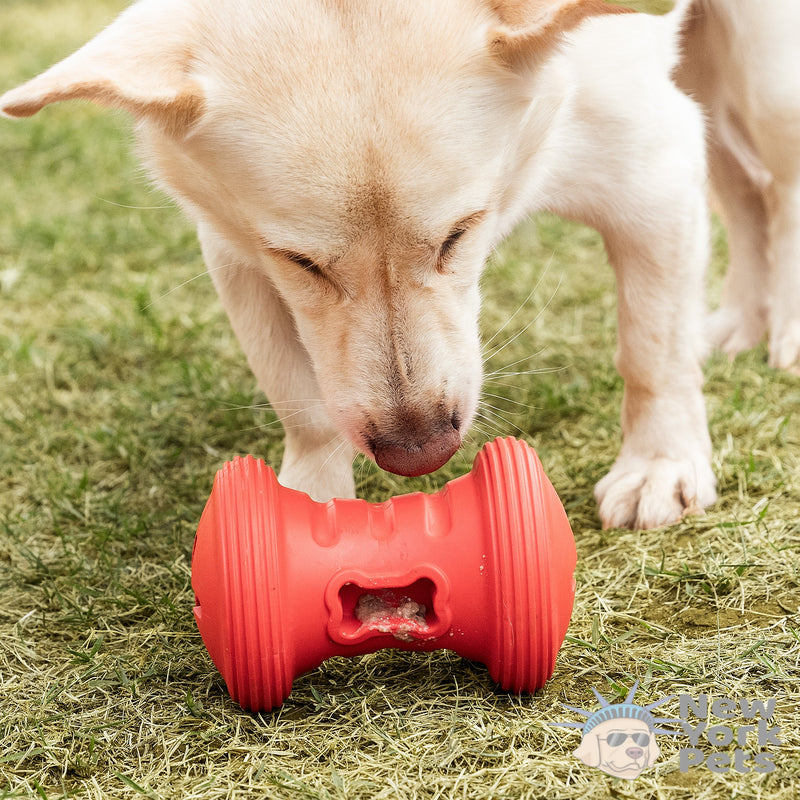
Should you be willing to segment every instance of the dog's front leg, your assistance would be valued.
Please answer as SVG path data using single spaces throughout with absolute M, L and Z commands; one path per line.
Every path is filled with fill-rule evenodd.
M 616 272 L 618 287 L 619 339 L 616 364 L 625 382 L 622 411 L 623 447 L 610 472 L 595 488 L 604 527 L 651 528 L 673 523 L 687 513 L 697 513 L 716 499 L 715 480 L 710 465 L 711 448 L 702 389 L 704 267 L 707 259 L 708 222 L 702 179 L 698 174 L 696 181 L 678 186 L 672 198 L 663 177 L 656 193 L 644 188 L 624 215 L 637 224 L 612 227 L 604 232 L 608 253 Z
M 706 352 L 704 272 L 709 258 L 709 217 L 707 199 L 705 133 L 698 107 L 673 85 L 657 58 L 649 58 L 664 31 L 669 32 L 670 19 L 631 15 L 626 35 L 618 37 L 618 49 L 609 49 L 607 40 L 586 27 L 583 38 L 576 37 L 573 59 L 576 98 L 551 136 L 566 153 L 558 159 L 545 152 L 554 164 L 545 187 L 550 209 L 593 225 L 602 233 L 617 280 L 619 328 L 616 364 L 625 382 L 622 407 L 622 448 L 608 475 L 598 483 L 595 491 L 603 527 L 652 528 L 674 523 L 688 513 L 699 512 L 716 499 L 716 483 L 711 467 L 711 446 L 702 391 L 701 364 Z
M 716 494 L 702 386 L 701 364 L 706 352 L 704 272 L 709 258 L 709 217 L 706 193 L 706 163 L 702 121 L 695 104 L 655 74 L 652 81 L 631 81 L 628 93 L 617 93 L 626 84 L 582 78 L 592 91 L 581 96 L 580 115 L 569 116 L 559 139 L 570 143 L 569 155 L 551 173 L 546 189 L 551 210 L 593 225 L 603 234 L 608 255 L 617 277 L 619 334 L 616 364 L 625 382 L 621 417 L 623 441 L 619 457 L 595 489 L 603 527 L 653 528 L 672 523 L 714 502 Z
M 212 230 L 199 226 L 198 231 L 206 263 L 216 289 L 260 388 L 265 392 L 282 423 L 285 433 L 285 449 L 279 479 L 283 485 L 306 492 L 317 500 L 355 496 L 352 466 L 353 448 L 332 425 L 325 410 L 321 393 L 309 358 L 298 338 L 290 312 L 266 276 L 223 242 Z

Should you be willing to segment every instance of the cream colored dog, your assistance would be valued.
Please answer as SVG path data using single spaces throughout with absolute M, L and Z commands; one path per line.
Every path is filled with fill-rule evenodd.
M 800 373 L 800 2 L 796 0 L 692 0 L 683 34 L 685 54 L 679 74 L 680 84 L 703 104 L 710 122 L 709 173 L 728 232 L 730 259 L 721 308 L 711 317 L 711 341 L 731 355 L 754 346 L 769 332 L 770 365 Z
M 133 113 L 143 157 L 159 182 L 195 221 L 211 276 L 259 384 L 284 420 L 287 444 L 280 479 L 319 498 L 353 495 L 352 456 L 359 449 L 393 472 L 412 476 L 437 469 L 453 455 L 476 411 L 482 374 L 478 332 L 479 276 L 492 246 L 524 216 L 542 208 L 587 222 L 602 232 L 619 285 L 619 369 L 624 379 L 622 452 L 596 492 L 604 525 L 650 527 L 670 523 L 715 501 L 715 487 L 702 391 L 703 283 L 708 246 L 703 126 L 700 111 L 672 82 L 685 6 L 662 18 L 625 13 L 592 0 L 141 0 L 80 51 L 0 99 L 2 113 L 22 118 L 55 101 L 83 98 Z

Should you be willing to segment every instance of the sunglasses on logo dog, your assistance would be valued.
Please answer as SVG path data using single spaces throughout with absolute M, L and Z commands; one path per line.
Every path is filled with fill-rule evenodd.
M 651 734 L 643 732 L 634 732 L 630 733 L 622 732 L 612 732 L 606 737 L 598 737 L 601 741 L 605 741 L 610 747 L 617 747 L 623 744 L 629 738 L 637 745 L 641 747 L 647 746 L 650 742 Z

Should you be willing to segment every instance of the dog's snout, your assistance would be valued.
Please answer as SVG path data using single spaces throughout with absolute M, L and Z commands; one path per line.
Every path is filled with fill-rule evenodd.
M 627 756 L 633 760 L 637 760 L 641 758 L 644 752 L 642 748 L 636 747 L 630 747 L 625 750 Z
M 461 446 L 460 418 L 457 412 L 445 413 L 438 411 L 428 414 L 421 412 L 401 412 L 393 415 L 391 423 L 380 427 L 375 426 L 375 434 L 369 437 L 369 445 L 376 463 L 384 470 L 407 477 L 414 477 L 430 473 L 442 467 Z

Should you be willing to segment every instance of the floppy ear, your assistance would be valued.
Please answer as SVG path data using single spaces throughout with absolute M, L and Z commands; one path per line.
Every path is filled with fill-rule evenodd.
M 0 97 L 0 113 L 10 117 L 29 117 L 51 102 L 75 99 L 89 100 L 104 106 L 124 109 L 139 118 L 147 118 L 158 122 L 169 132 L 177 134 L 185 130 L 204 110 L 204 98 L 201 89 L 188 75 L 192 56 L 189 33 L 191 21 L 187 16 L 186 4 L 162 0 L 143 0 L 127 9 L 107 28 L 76 52 L 37 77 Z
M 660 748 L 656 740 L 655 735 L 652 735 L 650 744 L 648 746 L 646 766 L 652 766 L 660 755 Z
M 600 763 L 599 743 L 595 732 L 591 732 L 583 737 L 581 743 L 578 748 L 572 754 L 589 767 L 597 767 Z
M 540 60 L 550 55 L 566 33 L 575 28 L 588 17 L 607 14 L 632 13 L 633 9 L 598 0 L 490 0 L 491 6 L 502 22 L 490 32 L 491 46 L 500 58 L 510 66 L 520 63 Z

